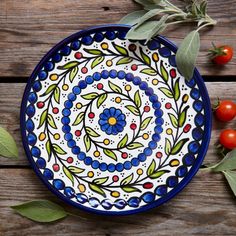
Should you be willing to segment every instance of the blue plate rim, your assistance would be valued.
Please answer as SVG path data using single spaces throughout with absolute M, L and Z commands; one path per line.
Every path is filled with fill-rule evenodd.
M 68 43 L 72 40 L 76 38 L 85 36 L 85 35 L 107 30 L 130 29 L 130 25 L 118 24 L 104 24 L 106 25 L 93 26 L 75 33 L 64 39 L 49 50 L 43 57 L 37 65 L 30 76 L 25 89 L 24 92 L 21 104 L 20 117 L 20 124 L 22 140 L 23 146 L 27 157 L 29 161 L 32 168 L 41 181 L 46 185 L 49 190 L 62 200 L 68 204 L 91 213 L 95 213 L 99 215 L 105 215 L 109 216 L 114 215 L 127 215 L 140 213 L 157 207 L 163 204 L 171 199 L 183 190 L 183 189 L 192 179 L 199 169 L 202 163 L 207 152 L 211 136 L 212 122 L 212 117 L 210 99 L 203 79 L 197 69 L 195 67 L 194 73 L 194 77 L 196 80 L 198 86 L 201 91 L 201 95 L 204 101 L 205 105 L 205 114 L 207 118 L 206 120 L 204 137 L 203 138 L 201 148 L 198 154 L 198 158 L 185 177 L 180 182 L 178 185 L 164 196 L 150 204 L 144 206 L 137 209 L 130 210 L 124 211 L 111 211 L 99 210 L 83 206 L 68 199 L 63 194 L 58 191 L 47 181 L 39 170 L 36 166 L 27 144 L 26 138 L 25 117 L 25 113 L 27 101 L 27 96 L 31 88 L 35 78 L 38 71 L 46 61 L 50 58 L 52 54 L 60 49 L 64 45 Z M 177 52 L 177 46 L 169 40 L 163 36 L 157 36 L 158 40 L 162 43 L 169 47 L 173 52 Z

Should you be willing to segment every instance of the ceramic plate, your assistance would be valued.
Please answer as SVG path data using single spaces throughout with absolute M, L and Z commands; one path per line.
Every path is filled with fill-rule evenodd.
M 193 79 L 187 82 L 176 69 L 175 58 L 176 47 L 163 37 L 157 37 L 146 45 L 143 41 L 131 41 L 124 39 L 129 27 L 120 25 L 108 25 L 89 29 L 75 34 L 64 40 L 56 46 L 43 58 L 34 71 L 27 85 L 23 99 L 21 113 L 21 125 L 23 141 L 26 152 L 34 170 L 51 191 L 68 203 L 91 212 L 111 215 L 116 214 L 129 214 L 143 211 L 158 206 L 176 195 L 191 179 L 198 169 L 207 150 L 210 137 L 211 121 L 209 98 L 203 81 L 196 69 Z

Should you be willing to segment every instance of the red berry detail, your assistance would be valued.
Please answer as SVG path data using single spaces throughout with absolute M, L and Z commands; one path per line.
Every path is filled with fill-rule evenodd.
M 67 160 L 68 163 L 72 163 L 73 162 L 73 158 L 72 157 L 68 157 Z
M 53 164 L 53 169 L 55 172 L 59 171 L 60 168 L 58 164 Z
M 149 106 L 145 106 L 144 108 L 144 112 L 149 112 L 150 111 L 150 107 Z
M 128 156 L 129 155 L 125 152 L 123 152 L 121 156 L 122 156 L 123 159 L 126 159 Z
M 112 178 L 114 182 L 116 182 L 120 179 L 119 178 L 116 174 L 115 176 L 112 177 L 114 178 Z
M 172 107 L 171 103 L 166 103 L 165 106 L 166 109 L 170 109 Z
M 75 133 L 76 136 L 80 136 L 81 135 L 81 131 L 80 130 L 76 130 Z
M 138 66 L 135 64 L 134 63 L 131 67 L 131 68 L 133 71 L 137 70 Z
M 185 134 L 186 133 L 189 132 L 189 131 L 191 127 L 191 126 L 192 125 L 189 124 L 185 125 L 185 126 L 183 130 Z
M 149 182 L 147 182 L 143 184 L 143 188 L 147 189 L 151 189 L 153 187 L 153 183 Z
M 79 52 L 75 53 L 75 58 L 77 59 L 81 59 L 83 56 L 83 54 Z
M 53 108 L 53 110 L 52 110 L 54 114 L 56 114 L 60 111 L 59 110 L 58 108 Z
M 88 69 L 85 67 L 84 66 L 81 70 L 82 73 L 84 74 L 88 72 Z
M 134 130 L 138 127 L 137 126 L 135 123 L 132 123 L 130 126 L 131 129 Z
M 95 115 L 93 112 L 90 112 L 88 115 L 89 118 L 92 119 L 96 116 Z
M 170 76 L 173 78 L 177 77 L 176 76 L 176 70 L 175 69 L 171 69 L 170 72 Z
M 102 88 L 103 90 L 103 84 L 99 83 L 97 86 L 97 89 L 101 90 Z
M 38 102 L 37 105 L 38 108 L 43 108 L 44 106 L 44 102 Z
M 136 45 L 134 44 L 130 44 L 129 47 L 130 52 L 131 51 L 135 51 L 136 49 Z
M 161 158 L 162 157 L 162 153 L 161 152 L 157 152 L 156 155 L 157 158 Z

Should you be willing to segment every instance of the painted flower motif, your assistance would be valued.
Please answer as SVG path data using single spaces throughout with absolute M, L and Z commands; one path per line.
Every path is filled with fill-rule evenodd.
M 100 115 L 99 124 L 101 128 L 102 131 L 109 135 L 113 134 L 114 135 L 119 134 L 117 133 L 122 132 L 126 124 L 126 120 L 125 122 L 126 117 L 121 111 L 120 109 L 116 109 L 113 107 L 112 107 L 108 109 L 106 108 Z

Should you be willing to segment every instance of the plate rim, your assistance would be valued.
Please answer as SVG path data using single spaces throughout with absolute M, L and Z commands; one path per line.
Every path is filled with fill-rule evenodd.
M 204 81 L 202 77 L 196 68 L 194 70 L 194 77 L 204 100 L 205 105 L 204 107 L 206 119 L 204 137 L 203 135 L 202 143 L 204 143 L 198 153 L 198 158 L 185 177 L 178 183 L 174 189 L 170 190 L 165 196 L 158 199 L 153 202 L 139 208 L 130 210 L 120 211 L 110 211 L 93 209 L 74 202 L 67 198 L 60 192 L 53 187 L 44 177 L 36 166 L 27 144 L 26 139 L 25 114 L 26 107 L 27 103 L 27 96 L 30 90 L 35 79 L 37 73 L 40 67 L 50 58 L 52 54 L 60 49 L 64 45 L 68 43 L 75 38 L 82 37 L 88 34 L 94 33 L 98 31 L 105 30 L 112 30 L 123 29 L 127 30 L 131 28 L 131 26 L 123 24 L 106 24 L 90 27 L 84 30 L 81 30 L 69 36 L 62 40 L 50 49 L 42 58 L 38 64 L 37 64 L 28 80 L 23 94 L 20 111 L 20 122 L 21 136 L 23 145 L 26 155 L 31 167 L 39 178 L 48 189 L 60 199 L 64 202 L 72 206 L 90 213 L 94 213 L 100 215 L 105 215 L 109 216 L 114 215 L 129 215 L 144 212 L 162 205 L 163 204 L 170 200 L 184 189 L 191 181 L 199 169 L 206 155 L 209 145 L 211 137 L 212 123 L 212 117 L 210 101 L 209 95 Z M 177 46 L 172 42 L 163 36 L 156 36 L 155 38 L 170 48 L 173 52 L 177 52 Z

